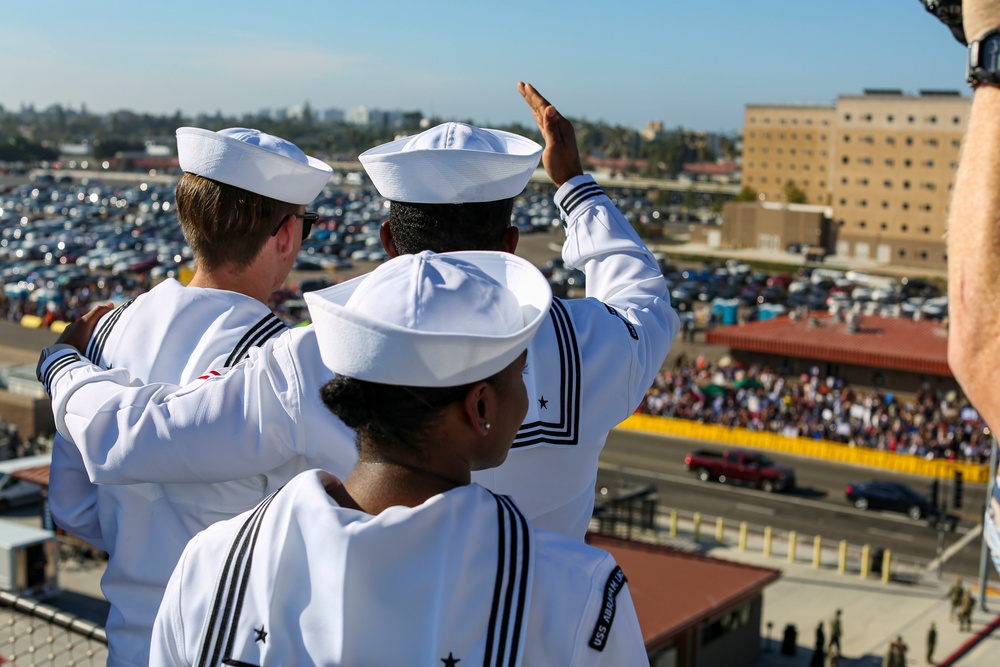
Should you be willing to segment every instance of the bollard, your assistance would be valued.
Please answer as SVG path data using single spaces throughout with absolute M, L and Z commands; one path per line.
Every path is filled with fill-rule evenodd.
M 820 567 L 821 563 L 822 538 L 818 535 L 814 537 L 813 550 L 813 555 L 812 566 L 817 569 Z
M 724 541 L 724 521 L 723 517 L 718 517 L 716 521 L 716 542 L 721 545 Z
M 739 548 L 738 546 L 740 552 L 745 552 L 747 545 L 747 531 L 748 527 L 746 522 L 741 522 L 740 526 L 739 541 Z
M 838 568 L 838 573 L 844 574 L 846 570 L 847 550 L 847 540 L 841 540 L 839 545 Z
M 881 574 L 883 583 L 889 583 L 890 579 L 890 570 L 891 550 L 886 549 L 883 555 L 882 568 Z
M 870 556 L 870 547 L 866 543 L 862 548 L 861 560 L 860 575 L 861 579 L 867 579 L 869 575 L 869 568 L 870 564 L 869 560 Z
M 696 512 L 693 517 L 693 541 L 698 542 L 700 538 L 700 534 L 701 514 Z
M 764 536 L 763 555 L 768 558 L 771 554 L 772 530 L 770 526 L 765 527 Z
M 670 516 L 670 520 L 669 537 L 676 537 L 677 533 L 678 521 L 678 511 L 675 509 L 671 511 Z
M 789 562 L 795 562 L 796 558 L 797 535 L 797 531 L 790 531 L 788 537 L 788 552 L 787 557 Z

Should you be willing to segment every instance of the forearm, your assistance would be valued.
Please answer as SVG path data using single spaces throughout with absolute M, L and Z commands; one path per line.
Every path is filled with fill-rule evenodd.
M 983 85 L 974 95 L 967 133 L 954 188 L 948 223 L 949 363 L 963 389 L 990 424 L 1000 424 L 1000 396 L 995 391 L 995 382 L 1000 372 L 1000 230 L 1000 89 Z
M 47 378 L 58 432 L 77 446 L 92 482 L 110 484 L 228 481 L 266 472 L 288 461 L 299 437 L 295 394 L 283 383 L 283 376 L 260 372 L 261 368 L 244 362 L 225 374 L 184 387 L 166 384 L 132 386 L 126 369 L 103 371 L 84 361 L 63 362 L 57 357 Z

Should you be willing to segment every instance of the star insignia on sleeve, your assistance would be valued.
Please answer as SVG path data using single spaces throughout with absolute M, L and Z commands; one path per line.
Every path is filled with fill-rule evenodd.
M 455 667 L 457 663 L 461 661 L 460 659 L 454 657 L 450 651 L 448 657 L 441 659 L 445 666 L 446 667 Z
M 257 642 L 266 643 L 266 638 L 268 633 L 265 630 L 265 626 L 263 625 L 259 628 L 254 628 L 255 638 L 255 643 Z
M 548 401 L 543 397 L 545 396 L 541 396 L 538 400 L 539 405 L 540 409 L 547 409 L 547 405 Z

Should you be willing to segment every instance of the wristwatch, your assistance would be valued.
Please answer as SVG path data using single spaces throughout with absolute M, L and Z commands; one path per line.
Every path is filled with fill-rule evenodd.
M 972 41 L 968 47 L 967 78 L 970 85 L 974 88 L 980 85 L 1000 86 L 1000 29 L 995 29 L 986 33 L 979 39 Z

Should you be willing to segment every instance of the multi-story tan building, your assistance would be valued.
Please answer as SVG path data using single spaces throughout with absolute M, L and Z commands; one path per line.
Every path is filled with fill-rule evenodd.
M 809 106 L 747 105 L 745 113 L 745 128 L 743 140 L 743 184 L 760 193 L 762 201 L 782 203 L 786 201 L 783 190 L 789 181 L 805 193 L 806 204 L 827 205 L 830 199 L 832 156 L 832 128 L 837 114 L 834 106 Z
M 950 195 L 970 103 L 969 99 L 952 92 L 923 91 L 918 95 L 904 95 L 898 91 L 868 91 L 863 95 L 840 95 L 835 106 L 748 105 L 745 114 L 743 184 L 759 192 L 763 202 L 784 202 L 785 184 L 790 181 L 806 194 L 806 203 L 829 205 L 833 213 L 835 253 L 840 256 L 915 267 L 942 268 L 946 265 L 944 234 Z
M 957 167 L 960 142 L 966 126 L 970 100 L 955 93 L 922 93 L 918 97 L 887 92 L 838 97 L 834 152 L 835 161 L 831 203 L 837 228 L 836 254 L 883 263 L 939 268 L 947 265 L 944 234 L 952 185 Z

